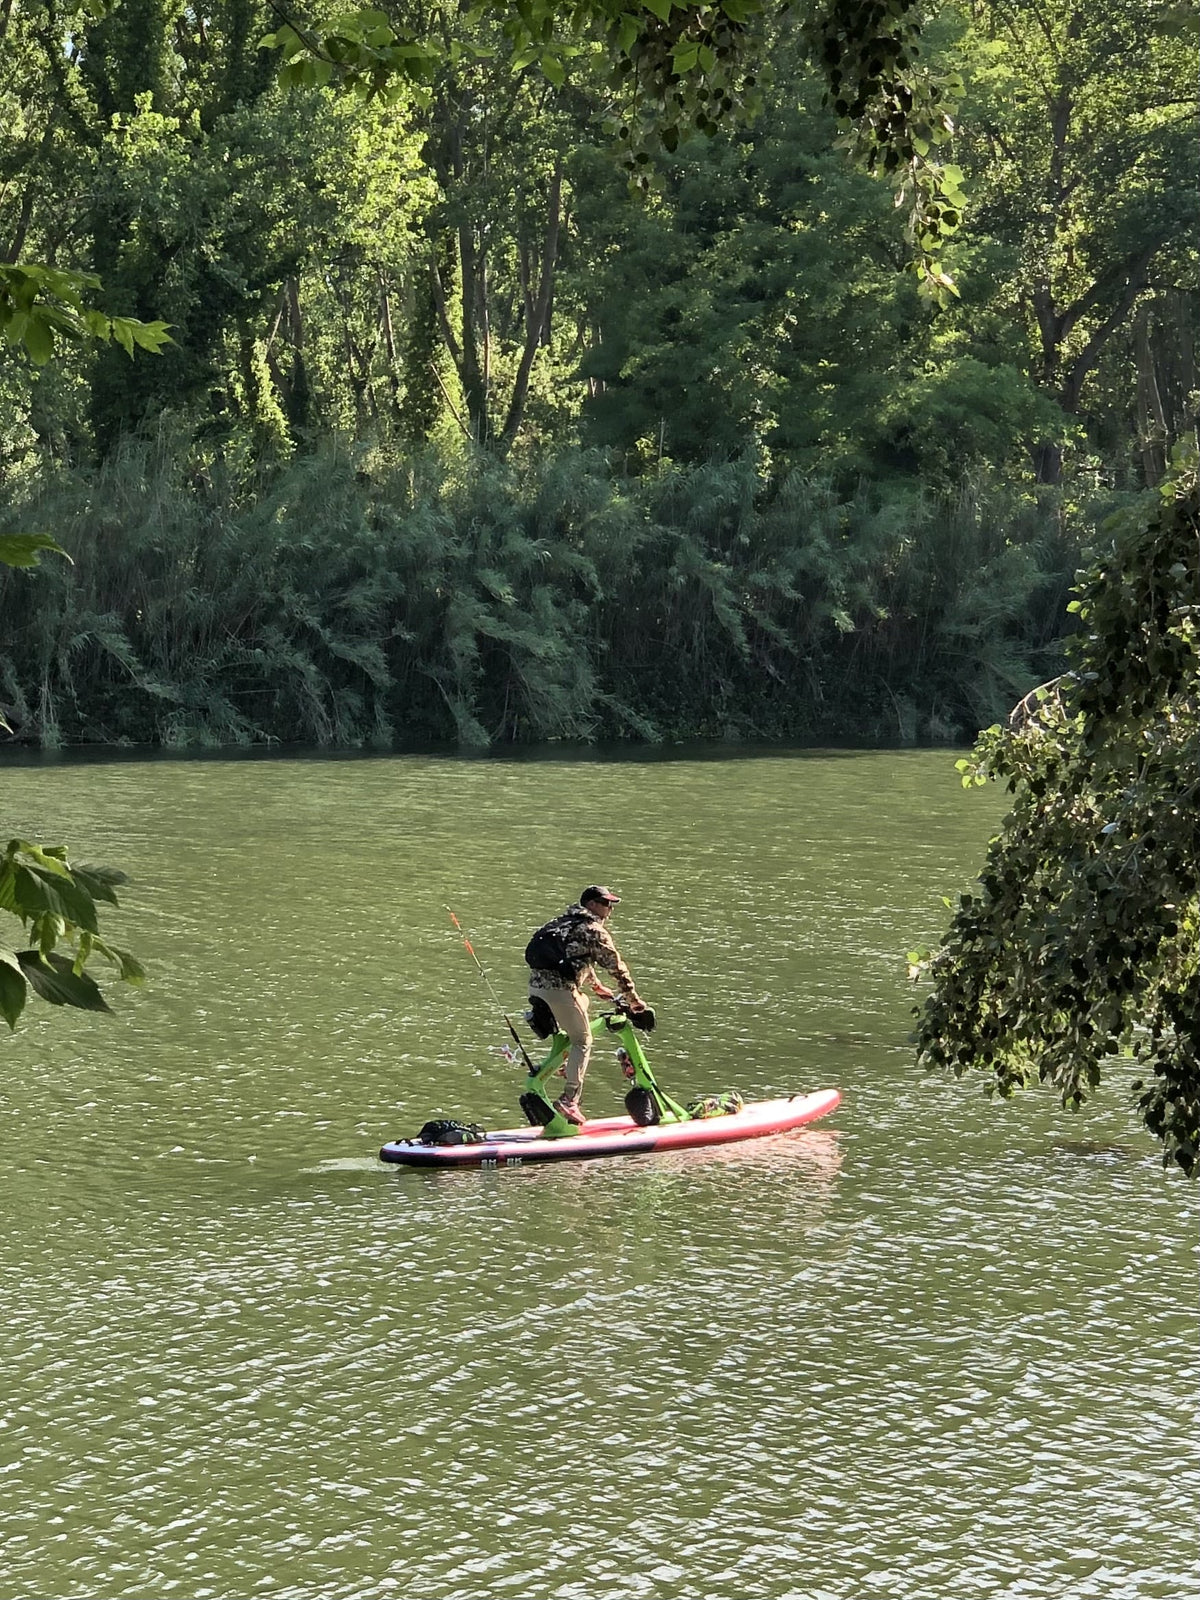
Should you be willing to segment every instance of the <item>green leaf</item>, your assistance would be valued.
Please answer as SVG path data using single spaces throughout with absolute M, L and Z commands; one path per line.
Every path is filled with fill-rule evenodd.
M 133 954 L 118 947 L 106 947 L 106 952 L 116 960 L 122 980 L 139 987 L 145 980 L 145 971 L 141 964 Z
M 71 873 L 76 883 L 96 900 L 102 900 L 115 906 L 119 904 L 114 890 L 115 886 L 125 884 L 128 880 L 126 874 L 118 870 L 99 866 L 72 866 Z
M 87 891 L 45 868 L 36 866 L 24 867 L 18 864 L 16 870 L 16 886 L 18 907 L 33 915 L 49 913 L 92 933 L 98 932 L 95 906 Z
M 48 551 L 64 556 L 70 562 L 70 557 L 51 536 L 41 533 L 27 534 L 0 534 L 0 563 L 16 568 L 31 568 L 38 564 L 41 552 Z
M 70 880 L 71 872 L 65 861 L 61 850 L 51 849 L 47 850 L 31 842 L 20 841 L 19 845 L 21 852 L 32 858 L 38 867 L 44 868 L 54 877 Z
M 47 911 L 34 918 L 30 926 L 31 933 L 36 937 L 41 954 L 46 957 L 52 952 L 56 944 L 66 936 L 67 922 L 60 914 Z
M 286 61 L 290 61 L 308 48 L 303 37 L 290 24 L 282 28 L 274 35 L 275 47 L 280 49 Z
M 37 950 L 24 950 L 16 953 L 21 970 L 29 984 L 42 999 L 53 1005 L 65 1005 L 89 1011 L 107 1012 L 111 1010 L 94 981 L 86 974 L 75 974 L 71 960 L 57 954 L 41 955 Z
M 0 948 L 0 1014 L 13 1030 L 25 1004 L 27 996 L 27 983 L 15 952 Z
M 642 0 L 643 8 L 651 12 L 664 22 L 669 21 L 673 0 Z
M 44 366 L 53 356 L 53 336 L 51 330 L 44 317 L 35 315 L 30 317 L 25 328 L 24 343 L 27 353 L 36 366 Z
M 132 357 L 134 352 L 134 335 L 131 323 L 132 319 L 120 317 L 113 317 L 111 321 L 112 338 Z
M 11 862 L 0 875 L 0 905 L 26 919 L 57 910 L 57 905 L 48 886 L 43 882 L 27 867 L 18 862 Z
M 159 353 L 165 345 L 174 343 L 168 331 L 171 325 L 161 321 L 145 323 L 129 319 L 128 325 L 132 338 L 137 346 L 152 353 Z

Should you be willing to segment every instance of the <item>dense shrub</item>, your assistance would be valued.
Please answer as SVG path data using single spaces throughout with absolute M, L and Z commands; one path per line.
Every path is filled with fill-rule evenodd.
M 600 454 L 569 453 L 530 467 L 479 456 L 416 459 L 330 447 L 273 469 L 217 457 L 203 462 L 166 440 L 125 443 L 91 473 L 64 470 L 5 516 L 5 526 L 50 530 L 73 558 L 0 578 L 0 697 L 20 738 L 45 744 L 86 741 L 224 745 L 274 739 L 329 745 L 709 736 L 887 739 L 961 738 L 997 716 L 1049 670 L 1076 548 L 1054 505 L 977 483 L 943 497 L 866 483 L 849 497 L 800 474 L 770 482 L 747 461 L 661 469 L 644 478 L 619 477 Z

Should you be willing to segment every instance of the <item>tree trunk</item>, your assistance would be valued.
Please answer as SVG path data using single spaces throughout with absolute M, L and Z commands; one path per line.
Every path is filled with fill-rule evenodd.
M 536 297 L 531 303 L 527 302 L 525 341 L 502 437 L 503 447 L 508 448 L 513 441 L 524 417 L 527 402 L 529 381 L 535 355 L 544 338 L 552 299 L 558 248 L 561 208 L 562 160 L 558 157 L 551 179 L 547 204 L 547 218 L 542 253 L 540 280 Z
M 478 318 L 480 255 L 476 248 L 473 226 L 464 222 L 458 229 L 458 248 L 461 283 L 460 332 L 460 378 L 472 434 L 479 444 L 486 447 L 490 434 L 486 386 L 480 360 Z
M 298 276 L 290 276 L 285 282 L 286 308 L 286 320 L 292 352 L 291 370 L 287 386 L 286 407 L 289 426 L 293 434 L 307 425 L 310 419 L 311 393 L 304 353 L 305 333 L 300 303 L 300 285 Z
M 1169 442 L 1169 427 L 1159 387 L 1151 338 L 1149 309 L 1144 305 L 1137 316 L 1134 332 L 1134 349 L 1137 372 L 1136 397 L 1138 434 L 1145 480 L 1148 487 L 1156 487 L 1165 473 L 1167 449 Z
M 380 330 L 383 334 L 388 367 L 388 382 L 392 399 L 393 409 L 398 412 L 400 407 L 400 385 L 397 358 L 397 353 L 392 319 L 390 298 L 382 269 L 376 269 L 380 294 Z

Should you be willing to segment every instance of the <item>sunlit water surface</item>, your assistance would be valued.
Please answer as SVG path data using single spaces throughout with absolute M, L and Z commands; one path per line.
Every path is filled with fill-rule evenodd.
M 1040 1095 L 1008 1107 L 913 1070 L 903 952 L 934 934 L 1000 815 L 1001 796 L 961 792 L 946 754 L 773 754 L 721 759 L 173 761 L 2 770 L 6 826 L 127 868 L 134 881 L 108 931 L 147 960 L 148 988 L 114 993 L 111 1019 L 33 1009 L 5 1049 L 0 1095 L 4 1229 L 0 1253 L 0 1597 L 234 1596 L 768 1600 L 1148 1600 L 1197 1594 L 1197 1190 L 1162 1170 L 1116 1076 L 1095 1107 L 1072 1119 Z M 436 1174 L 382 1167 L 376 1148 L 438 1113 L 512 1126 L 519 1077 L 499 1053 L 504 1027 L 447 919 L 447 904 L 464 920 L 505 1004 L 521 1005 L 521 951 L 532 927 L 596 878 L 625 893 L 613 931 L 662 1021 L 652 1044 L 661 1079 L 679 1096 L 736 1086 L 756 1098 L 835 1084 L 845 1097 L 836 1117 L 808 1131 L 743 1147 L 522 1171 Z M 590 1110 L 617 1109 L 620 1075 L 603 1051 L 588 1082 Z

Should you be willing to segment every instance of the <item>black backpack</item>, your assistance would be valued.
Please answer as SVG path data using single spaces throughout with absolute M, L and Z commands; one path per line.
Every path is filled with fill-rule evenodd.
M 568 958 L 565 936 L 558 925 L 559 918 L 537 929 L 527 944 L 524 955 L 525 962 L 533 969 L 550 971 L 569 981 L 573 981 L 579 976 L 580 966 Z M 582 919 L 576 918 L 574 926 L 582 926 Z

